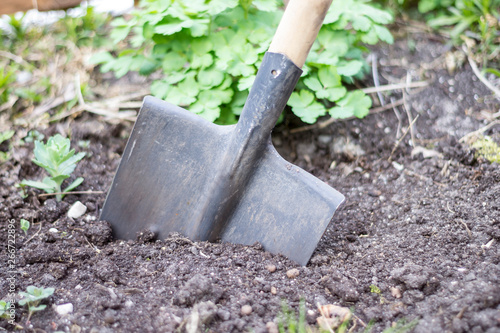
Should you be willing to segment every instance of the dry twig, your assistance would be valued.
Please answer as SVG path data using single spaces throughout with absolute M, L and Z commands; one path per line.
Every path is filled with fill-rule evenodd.
M 51 193 L 39 194 L 38 197 L 42 197 L 53 196 L 61 194 L 67 195 L 70 194 L 103 194 L 106 192 L 102 191 L 67 191 L 69 192 L 65 192 Z
M 24 241 L 23 246 L 27 244 L 30 241 L 37 235 L 39 234 L 42 228 L 42 224 L 44 223 L 40 222 L 40 226 L 38 231 L 31 237 L 25 242 Z
M 459 221 L 465 228 L 468 234 L 469 238 L 472 238 L 472 234 L 466 223 L 463 220 L 459 220 Z
M 398 109 L 397 110 L 397 106 L 395 106 L 392 108 L 398 120 L 398 126 L 396 132 L 396 138 L 399 138 L 400 136 L 402 123 L 401 116 Z M 391 97 L 391 104 L 395 102 L 395 98 Z M 403 102 L 404 104 L 404 99 Z
M 406 97 L 407 95 L 405 91 L 403 91 L 403 101 L 405 110 L 407 114 L 408 119 L 410 124 L 413 124 L 413 118 L 411 112 L 410 106 L 408 105 Z M 410 134 L 412 145 L 415 147 L 416 144 L 415 139 L 414 131 L 413 126 L 410 126 Z
M 380 87 L 371 87 L 362 89 L 360 90 L 366 93 L 366 94 L 379 92 L 386 91 L 415 88 L 428 86 L 430 84 L 426 81 L 416 81 L 418 82 L 413 82 L 408 84 L 406 83 L 393 84 L 378 86 Z
M 468 49 L 464 44 L 463 49 L 467 56 L 469 64 L 471 67 L 474 73 L 483 84 L 489 89 L 499 98 L 500 98 L 500 90 L 496 87 L 483 76 L 479 70 L 476 63 L 475 62 L 471 57 Z
M 397 141 L 388 159 L 389 162 L 392 161 L 392 157 L 395 151 L 401 142 L 405 137 L 407 134 L 411 129 L 413 125 L 416 121 L 418 119 L 419 115 L 416 116 L 418 117 L 415 117 L 406 130 L 403 134 L 401 138 Z
M 380 85 L 378 71 L 378 61 L 376 53 L 372 53 L 372 74 L 374 82 L 375 87 L 378 88 Z M 378 91 L 377 94 L 381 107 L 385 105 L 385 102 L 382 94 L 381 91 Z
M 489 129 L 494 126 L 498 124 L 500 124 L 500 120 L 495 120 L 489 124 L 475 131 L 469 133 L 464 136 L 460 139 L 459 140 L 460 143 L 468 143 L 472 138 L 476 137 Z

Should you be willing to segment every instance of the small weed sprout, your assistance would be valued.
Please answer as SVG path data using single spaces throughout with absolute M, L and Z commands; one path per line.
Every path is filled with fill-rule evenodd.
M 19 292 L 19 295 L 23 297 L 18 303 L 22 306 L 27 305 L 29 313 L 27 321 L 29 321 L 31 317 L 34 312 L 41 311 L 45 309 L 47 305 L 40 305 L 41 301 L 49 297 L 54 293 L 55 289 L 53 288 L 46 288 L 40 287 L 40 288 L 33 286 L 28 286 L 25 292 Z
M 3 142 L 8 140 L 11 139 L 15 132 L 12 130 L 7 130 L 9 131 L 1 132 L 0 133 L 0 144 L 4 143 Z M 9 152 L 0 151 L 0 163 L 1 163 L 7 160 Z M 9 149 L 10 151 L 10 146 Z
M 298 322 L 296 316 L 295 311 L 289 308 L 286 302 L 282 300 L 282 309 L 279 316 L 278 328 L 280 333 L 286 333 L 284 332 L 293 333 L 306 333 L 306 313 L 305 300 L 301 298 L 299 306 L 299 315 Z
M 44 135 L 43 134 L 36 130 L 30 130 L 27 135 L 24 139 L 24 142 L 27 143 L 36 141 L 40 141 L 44 139 Z
M 27 231 L 29 230 L 30 226 L 30 222 L 24 219 L 20 219 L 20 226 L 23 231 L 24 231 L 25 235 L 27 235 Z
M 3 300 L 0 300 L 0 319 L 10 319 L 11 317 L 10 315 L 11 303 Z
M 81 176 L 63 190 L 61 186 L 64 180 L 70 177 L 77 164 L 85 155 L 83 152 L 76 154 L 74 149 L 70 149 L 70 140 L 58 134 L 49 138 L 46 144 L 40 141 L 35 141 L 35 146 L 34 151 L 35 157 L 32 162 L 43 168 L 49 173 L 50 177 L 45 177 L 42 182 L 30 180 L 23 180 L 18 186 L 22 188 L 24 194 L 25 187 L 28 186 L 43 190 L 48 193 L 56 193 L 56 200 L 61 201 L 64 196 L 64 193 L 70 191 L 80 185 L 84 180 Z
M 381 290 L 376 286 L 374 285 L 370 285 L 370 292 L 372 293 L 381 294 Z
M 380 304 L 383 304 L 385 302 L 385 298 L 382 295 L 381 289 L 374 285 L 370 285 L 370 292 L 373 293 L 378 294 L 380 298 Z

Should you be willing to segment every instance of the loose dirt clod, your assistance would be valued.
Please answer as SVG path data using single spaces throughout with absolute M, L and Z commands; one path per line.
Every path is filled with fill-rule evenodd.
M 402 297 L 400 289 L 396 287 L 392 287 L 390 288 L 391 294 L 393 297 L 398 299 Z

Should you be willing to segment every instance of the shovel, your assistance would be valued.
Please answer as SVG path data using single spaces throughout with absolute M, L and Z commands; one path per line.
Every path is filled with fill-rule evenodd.
M 269 49 L 265 55 L 237 124 L 229 126 L 216 125 L 182 108 L 149 96 L 145 98 L 102 210 L 101 219 L 111 223 L 115 239 L 135 239 L 138 232 L 148 229 L 160 238 L 166 238 L 170 232 L 177 232 L 193 240 L 204 241 L 220 240 L 239 244 L 252 245 L 258 242 L 268 251 L 285 256 L 303 265 L 307 263 L 344 196 L 317 178 L 280 157 L 271 142 L 271 132 L 302 72 L 301 68 L 320 28 L 332 0 L 291 0 L 285 12 Z

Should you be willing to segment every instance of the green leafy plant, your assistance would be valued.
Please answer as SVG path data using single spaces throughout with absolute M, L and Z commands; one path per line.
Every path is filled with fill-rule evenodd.
M 61 186 L 64 180 L 70 177 L 77 164 L 85 155 L 83 152 L 76 154 L 74 149 L 70 149 L 70 140 L 58 134 L 49 138 L 46 144 L 40 141 L 35 141 L 34 153 L 35 157 L 32 162 L 43 168 L 49 173 L 50 177 L 45 177 L 42 182 L 30 180 L 24 180 L 18 185 L 24 190 L 25 185 L 43 190 L 48 193 L 56 193 L 56 200 L 61 201 L 64 196 L 64 193 L 70 191 L 80 185 L 84 179 L 80 176 L 63 190 Z
M 439 11 L 437 15 L 428 21 L 429 26 L 447 32 L 456 44 L 460 44 L 465 41 L 469 47 L 473 47 L 477 48 L 477 60 L 485 66 L 491 61 L 498 63 L 498 54 L 500 51 L 500 46 L 498 42 L 498 36 L 500 29 L 500 0 L 455 0 L 453 1 L 446 1 L 446 9 Z M 424 13 L 439 7 L 437 5 L 421 8 Z M 427 0 L 431 2 L 436 0 Z
M 38 131 L 36 130 L 30 130 L 27 135 L 24 139 L 24 142 L 28 142 L 27 143 L 36 141 L 40 141 L 44 139 L 44 135 Z
M 11 303 L 3 300 L 0 300 L 0 319 L 9 319 L 10 317 L 10 315 Z
M 27 305 L 29 313 L 27 321 L 29 321 L 31 317 L 34 312 L 41 311 L 45 309 L 46 305 L 39 303 L 43 300 L 49 297 L 54 293 L 55 289 L 53 288 L 46 288 L 40 287 L 40 288 L 33 286 L 28 286 L 25 292 L 19 292 L 19 295 L 23 297 L 18 303 L 22 306 Z
M 30 227 L 30 222 L 26 220 L 21 218 L 20 221 L 20 227 L 24 232 L 26 234 Z
M 15 39 L 20 40 L 24 39 L 26 37 L 28 29 L 26 27 L 25 21 L 24 19 L 26 15 L 26 13 L 19 15 L 19 12 L 18 14 L 14 14 L 10 15 L 7 16 L 7 21 L 10 32 L 14 37 Z
M 107 42 L 106 33 L 106 27 L 110 17 L 108 14 L 96 12 L 93 6 L 79 6 L 83 13 L 84 14 L 76 16 L 72 16 L 67 13 L 65 17 L 59 20 L 56 24 L 57 35 L 61 38 L 72 42 L 78 46 L 101 46 Z
M 113 71 L 118 78 L 131 71 L 137 71 L 144 76 L 159 70 L 164 76 L 152 83 L 151 94 L 188 109 L 211 121 L 222 123 L 234 123 L 240 113 L 263 57 L 270 43 L 283 12 L 277 0 L 212 0 L 208 1 L 168 0 L 159 1 L 145 0 L 142 4 L 142 8 L 133 13 L 131 19 L 117 18 L 112 23 L 113 29 L 111 37 L 116 46 L 126 40 L 133 46 L 118 53 L 102 52 L 94 55 L 90 61 L 100 65 L 101 72 Z M 349 93 L 344 86 L 363 76 L 367 67 L 362 54 L 367 50 L 362 44 L 375 44 L 380 41 L 392 43 L 393 39 L 389 31 L 384 25 L 392 22 L 392 15 L 363 0 L 334 0 L 321 30 L 304 67 L 303 81 L 299 83 L 288 104 L 293 112 L 305 122 L 313 123 L 321 116 L 329 114 L 333 117 L 365 117 L 372 101 L 361 92 Z

